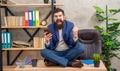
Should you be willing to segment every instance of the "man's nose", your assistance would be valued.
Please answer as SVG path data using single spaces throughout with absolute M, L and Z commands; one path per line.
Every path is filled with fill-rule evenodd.
M 59 15 L 57 18 L 58 19 L 60 19 Z

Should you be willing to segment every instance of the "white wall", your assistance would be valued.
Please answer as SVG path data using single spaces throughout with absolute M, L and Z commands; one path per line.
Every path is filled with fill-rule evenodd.
M 105 23 L 103 22 L 102 24 L 97 22 L 95 18 L 95 11 L 93 7 L 95 5 L 99 6 L 105 10 L 105 7 L 107 3 L 109 7 L 109 8 L 120 9 L 120 0 L 57 0 L 55 1 L 64 3 L 64 6 L 61 7 L 60 5 L 59 7 L 65 10 L 66 18 L 71 21 L 74 22 L 75 25 L 79 27 L 79 29 L 82 29 L 93 28 L 94 25 L 98 25 L 98 24 L 102 26 L 104 26 Z M 23 13 L 21 13 L 23 10 L 27 8 L 28 9 L 34 8 L 39 9 L 39 7 L 19 7 L 15 8 L 17 7 L 13 8 L 11 7 L 9 8 L 13 11 L 12 12 L 16 13 L 16 15 L 21 15 L 19 14 L 23 15 Z M 14 0 L 15 1 L 13 2 L 22 3 L 35 3 L 42 2 L 42 0 L 37 1 L 39 0 Z M 118 71 L 120 71 L 119 65 L 120 61 L 118 59 L 114 58 L 112 61 L 112 67 L 117 68 Z M 35 54 L 35 56 L 38 56 L 39 55 L 39 51 L 38 50 L 36 54 L 36 51 L 35 51 L 31 53 L 29 52 L 23 52 L 25 53 L 21 55 L 22 57 L 27 56 L 28 56 L 29 53 L 29 56 L 33 56 L 30 54 Z M 46 12 L 48 12 L 50 8 L 46 8 L 42 7 L 40 8 L 41 10 L 41 16 L 42 14 L 41 18 L 42 18 L 46 15 L 43 15 L 48 13 Z M 119 22 L 120 20 L 120 14 L 116 14 L 118 15 L 114 17 L 116 17 L 119 18 Z M 19 35 L 15 33 L 17 33 L 16 31 L 12 31 L 14 32 L 13 35 L 17 35 L 17 36 Z M 13 57 L 15 55 L 13 51 L 11 52 L 12 54 Z M 14 39 L 19 39 L 19 37 L 15 37 Z M 23 35 L 20 36 L 23 36 L 26 34 L 24 32 Z M 23 31 L 22 32 L 18 30 L 18 31 L 22 33 Z M 28 39 L 27 37 L 24 39 Z M 10 1 L 14 1 L 12 0 L 10 0 Z M 120 56 L 120 51 L 119 54 Z M 30 31 L 32 31 L 31 29 Z M 5 61 L 4 62 L 5 64 Z

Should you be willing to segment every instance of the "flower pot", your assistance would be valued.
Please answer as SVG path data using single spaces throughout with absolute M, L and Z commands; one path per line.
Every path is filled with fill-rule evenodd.
M 95 62 L 94 60 L 94 67 L 99 67 L 100 63 L 100 60 L 99 62 Z
M 45 5 L 46 4 L 49 3 L 49 0 L 44 0 Z

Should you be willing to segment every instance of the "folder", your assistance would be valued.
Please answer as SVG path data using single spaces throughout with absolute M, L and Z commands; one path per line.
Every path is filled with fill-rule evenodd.
M 25 15 L 25 26 L 29 26 L 28 14 L 28 10 L 26 10 L 24 11 Z
M 33 10 L 29 10 L 28 13 L 28 14 L 29 26 L 33 26 Z
M 40 25 L 40 11 L 38 10 L 36 10 L 36 27 L 39 27 Z

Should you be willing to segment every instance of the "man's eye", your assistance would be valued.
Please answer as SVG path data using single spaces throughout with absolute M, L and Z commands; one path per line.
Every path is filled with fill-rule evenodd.
M 55 17 L 57 17 L 56 15 Z
M 61 15 L 58 16 L 61 17 Z

